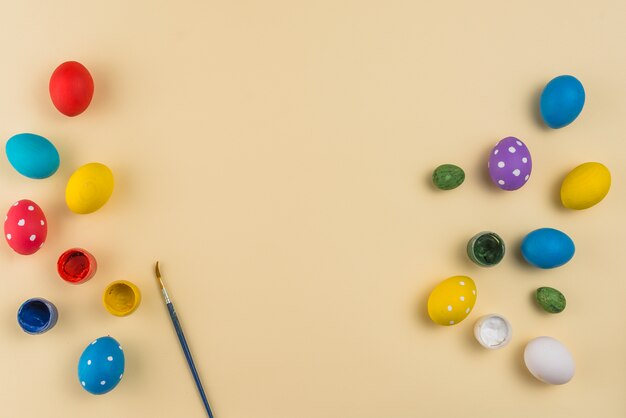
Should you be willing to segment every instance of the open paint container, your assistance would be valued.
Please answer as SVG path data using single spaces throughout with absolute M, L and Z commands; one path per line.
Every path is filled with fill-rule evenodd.
M 490 349 L 498 349 L 507 345 L 510 341 L 512 337 L 512 328 L 509 322 L 503 316 L 496 314 L 489 314 L 479 318 L 475 324 L 474 329 L 474 334 L 477 341 L 484 347 Z
M 488 267 L 494 266 L 502 260 L 505 254 L 505 246 L 504 242 L 500 236 L 493 232 L 484 231 L 477 234 L 470 239 L 467 245 L 467 254 L 470 259 L 479 266 Z
M 95 257 L 84 249 L 78 248 L 73 248 L 64 252 L 59 258 L 57 262 L 57 270 L 60 277 L 65 281 L 72 284 L 79 284 L 83 283 L 91 278 L 95 275 L 97 269 L 97 265 Z
M 125 316 L 130 314 L 136 310 L 140 303 L 141 299 L 141 295 L 137 286 L 130 282 L 125 280 L 118 280 L 109 284 L 105 290 L 103 297 L 103 303 L 108 312 L 117 316 Z
M 57 309 L 53 303 L 43 298 L 31 298 L 23 303 L 18 310 L 17 315 L 18 322 L 23 331 L 31 335 L 41 334 L 53 328 L 57 321 L 58 317 L 58 313 Z

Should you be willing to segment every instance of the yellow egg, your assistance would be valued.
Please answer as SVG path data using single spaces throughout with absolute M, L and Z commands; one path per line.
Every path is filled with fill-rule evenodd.
M 473 308 L 476 302 L 477 290 L 474 281 L 470 278 L 466 276 L 453 276 L 443 281 L 434 288 L 429 297 L 428 302 L 428 312 L 430 317 L 435 323 L 446 326 L 457 324 L 467 317 Z
M 611 176 L 609 170 L 603 164 L 595 162 L 587 162 L 573 169 L 565 178 L 562 184 L 560 193 L 562 204 L 567 208 L 578 210 L 587 209 L 597 204 L 608 194 L 611 184 Z
M 106 203 L 112 194 L 114 186 L 114 179 L 111 170 L 106 166 L 100 163 L 89 163 L 78 168 L 72 175 L 67 183 L 66 192 L 66 202 L 69 209 L 78 214 L 87 214 L 96 211 Z

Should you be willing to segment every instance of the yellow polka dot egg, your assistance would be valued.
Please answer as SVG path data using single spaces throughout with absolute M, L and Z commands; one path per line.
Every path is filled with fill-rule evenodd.
M 454 276 L 444 280 L 435 287 L 431 293 L 428 300 L 428 313 L 431 319 L 437 324 L 447 326 L 457 324 L 466 318 L 474 307 L 476 301 L 477 293 L 476 285 L 470 277 L 464 276 Z

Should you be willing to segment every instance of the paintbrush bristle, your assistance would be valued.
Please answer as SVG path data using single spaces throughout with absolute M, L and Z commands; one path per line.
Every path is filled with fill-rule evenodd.
M 158 282 L 162 291 L 164 299 L 167 304 L 170 304 L 171 302 L 169 298 L 169 296 L 162 280 L 159 267 L 159 262 L 157 261 L 155 265 L 155 274 Z
M 163 291 L 165 288 L 165 287 L 161 277 L 159 266 L 159 262 L 157 260 L 155 267 L 155 274 L 161 288 Z
M 161 276 L 159 268 L 159 261 L 157 261 L 155 265 L 155 272 L 156 276 L 160 281 L 161 277 Z

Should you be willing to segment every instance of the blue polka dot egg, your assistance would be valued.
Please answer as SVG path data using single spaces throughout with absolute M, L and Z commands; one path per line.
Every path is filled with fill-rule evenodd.
M 125 365 L 124 353 L 120 344 L 113 338 L 109 336 L 97 338 L 86 347 L 81 356 L 78 363 L 78 374 L 79 382 L 85 390 L 93 394 L 98 395 L 106 393 L 114 389 L 121 380 L 123 376 Z
M 488 168 L 490 177 L 495 185 L 504 190 L 510 191 L 519 189 L 529 180 L 532 169 L 532 162 L 530 152 L 526 145 L 520 139 L 513 137 L 506 137 L 497 143 L 492 150 L 488 162 Z

